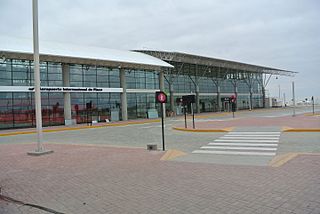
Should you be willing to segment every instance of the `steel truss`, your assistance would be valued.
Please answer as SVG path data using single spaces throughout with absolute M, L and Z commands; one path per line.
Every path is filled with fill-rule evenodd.
M 190 78 L 196 89 L 197 105 L 197 112 L 199 112 L 199 83 L 202 78 L 206 77 L 212 80 L 213 84 L 217 87 L 217 99 L 218 108 L 221 109 L 220 94 L 220 90 L 221 82 L 228 79 L 234 87 L 234 92 L 236 96 L 238 93 L 238 85 L 241 80 L 246 83 L 249 89 L 250 97 L 250 107 L 253 108 L 252 102 L 253 92 L 253 87 L 256 82 L 261 85 L 263 98 L 263 107 L 265 107 L 265 89 L 273 75 L 282 76 L 293 77 L 297 72 L 286 70 L 262 66 L 255 65 L 232 61 L 189 54 L 176 52 L 170 52 L 146 50 L 139 50 L 137 51 L 142 52 L 158 58 L 167 62 L 173 65 L 174 69 L 167 69 L 165 73 L 167 82 L 168 82 L 171 96 L 173 97 L 173 89 L 172 84 L 177 75 L 186 75 Z M 171 107 L 173 111 L 174 102 L 172 97 Z

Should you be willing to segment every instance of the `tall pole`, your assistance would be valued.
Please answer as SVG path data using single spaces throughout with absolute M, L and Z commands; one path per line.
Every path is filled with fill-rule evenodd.
M 39 48 L 38 27 L 38 0 L 33 0 L 33 38 L 34 58 L 34 74 L 35 94 L 35 101 L 36 119 L 37 139 L 37 147 L 36 151 L 39 152 L 43 151 L 42 138 L 43 138 L 42 129 L 42 123 L 41 102 L 40 81 L 39 55 Z
M 294 80 L 292 83 L 292 89 L 293 103 L 293 116 L 295 116 L 295 93 L 294 84 Z
M 314 97 L 312 95 L 312 104 L 313 116 L 315 112 L 314 109 Z
M 42 122 L 41 103 L 41 99 L 40 82 L 40 78 L 39 57 L 39 50 L 38 29 L 38 2 L 37 0 L 33 0 L 32 2 L 33 12 L 33 37 L 34 59 L 34 77 L 35 99 L 36 120 L 37 138 L 37 147 L 35 151 L 28 152 L 27 154 L 37 156 L 51 153 L 54 151 L 50 150 L 45 150 L 42 143 Z

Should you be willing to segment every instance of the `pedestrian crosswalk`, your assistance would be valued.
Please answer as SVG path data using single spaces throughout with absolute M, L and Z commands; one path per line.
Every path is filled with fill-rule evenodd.
M 281 132 L 229 132 L 229 133 L 217 139 L 205 146 L 203 146 L 199 149 L 192 152 L 194 154 L 232 155 L 258 156 L 272 156 L 276 155 L 277 150 L 280 136 Z

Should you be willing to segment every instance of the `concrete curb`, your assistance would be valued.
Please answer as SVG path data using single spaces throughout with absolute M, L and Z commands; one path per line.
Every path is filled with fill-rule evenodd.
M 320 132 L 320 128 L 285 128 L 287 129 L 283 129 L 282 132 Z
M 275 156 L 271 161 L 270 160 L 269 166 L 274 167 L 279 167 L 283 165 L 289 161 L 297 157 L 298 155 L 298 153 L 288 153 L 284 154 Z
M 181 131 L 190 132 L 229 132 L 234 128 L 232 127 L 220 129 L 192 129 L 184 128 L 176 127 L 172 127 L 173 130 Z
M 174 159 L 178 157 L 187 155 L 188 154 L 179 150 L 168 150 L 161 158 L 160 160 L 162 161 L 166 161 Z
M 278 155 L 271 160 L 269 164 L 269 166 L 274 167 L 280 167 L 282 166 L 291 160 L 301 155 L 307 155 L 316 156 L 320 156 L 320 153 L 285 153 L 287 154 Z

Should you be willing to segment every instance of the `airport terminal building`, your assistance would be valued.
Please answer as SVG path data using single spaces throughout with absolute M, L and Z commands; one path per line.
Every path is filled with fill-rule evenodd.
M 199 113 L 204 112 L 229 111 L 229 102 L 227 98 L 234 94 L 237 98 L 237 109 L 260 108 L 265 107 L 265 89 L 272 75 L 292 75 L 294 72 L 273 68 L 253 65 L 237 62 L 194 55 L 184 53 L 140 50 L 134 51 L 122 51 L 91 47 L 82 48 L 77 46 L 45 43 L 40 43 L 40 60 L 41 92 L 43 125 L 47 126 L 80 123 L 88 123 L 88 113 L 91 120 L 99 121 L 114 120 L 125 120 L 156 117 L 160 107 L 155 101 L 155 92 L 161 90 L 168 94 L 169 100 L 166 106 L 166 112 L 173 114 L 181 114 L 183 110 L 182 105 L 178 100 L 184 95 L 194 94 L 197 98 L 193 110 Z M 0 44 L 0 129 L 27 127 L 35 127 L 34 85 L 32 43 L 11 41 Z

